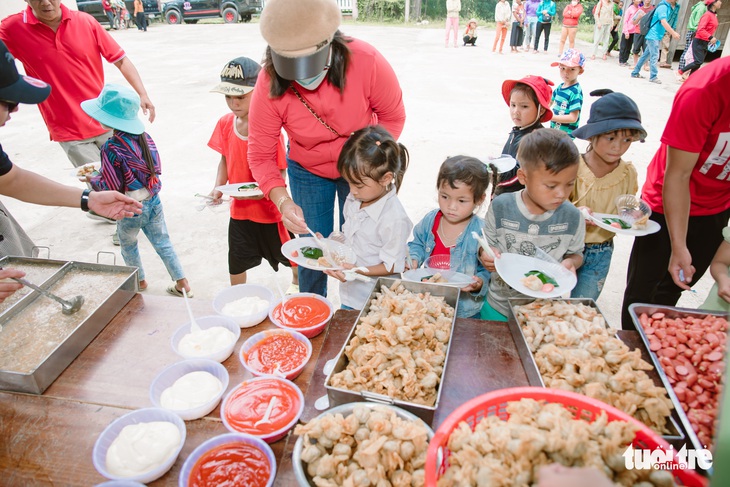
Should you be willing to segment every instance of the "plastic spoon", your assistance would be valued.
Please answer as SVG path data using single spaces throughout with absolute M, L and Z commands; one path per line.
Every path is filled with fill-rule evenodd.
M 331 252 L 327 243 L 324 242 L 324 240 L 317 237 L 315 232 L 306 226 L 307 231 L 311 234 L 317 244 L 322 249 L 324 257 L 332 267 L 337 267 L 334 261 L 331 257 Z
M 192 312 L 186 290 L 183 287 L 182 291 L 184 299 L 185 304 L 190 318 L 191 328 L 192 333 L 195 334 L 200 333 L 202 330 L 196 321 Z
M 254 423 L 254 428 L 264 423 L 270 423 L 270 416 L 275 405 L 277 401 L 277 396 L 272 396 L 269 403 L 263 418 Z
M 482 236 L 473 231 L 472 232 L 472 237 L 477 240 L 477 241 L 482 248 L 492 259 L 496 261 L 498 259 L 496 255 L 489 245 L 486 237 L 482 230 Z

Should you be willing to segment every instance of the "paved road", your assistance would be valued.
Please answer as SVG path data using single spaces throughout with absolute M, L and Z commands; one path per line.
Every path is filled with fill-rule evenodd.
M 255 24 L 206 24 L 173 26 L 154 24 L 146 33 L 130 30 L 113 33 L 138 68 L 159 114 L 157 120 L 147 128 L 160 149 L 163 165 L 163 201 L 169 231 L 197 297 L 209 300 L 228 284 L 227 257 L 227 211 L 196 210 L 199 201 L 194 193 L 207 194 L 212 187 L 219 156 L 206 146 L 217 119 L 228 111 L 222 95 L 208 92 L 216 84 L 221 67 L 232 58 L 243 55 L 260 60 L 266 46 Z M 341 30 L 374 44 L 394 66 L 403 87 L 408 120 L 401 140 L 411 152 L 411 166 L 399 195 L 414 223 L 436 205 L 435 180 L 439 165 L 449 155 L 466 154 L 482 158 L 500 153 L 511 126 L 507 108 L 500 94 L 502 80 L 536 73 L 559 82 L 558 69 L 549 65 L 557 56 L 557 37 L 553 36 L 549 54 L 491 54 L 492 31 L 481 30 L 477 47 L 443 48 L 443 29 L 414 27 L 372 26 L 345 24 Z M 2 199 L 38 245 L 51 247 L 51 258 L 96 261 L 98 251 L 112 252 L 121 265 L 120 249 L 111 245 L 112 225 L 89 220 L 80 211 L 31 206 L 6 198 Z M 635 143 L 625 157 L 636 164 L 642 182 L 647 164 L 655 151 L 677 87 L 670 70 L 660 70 L 661 86 L 649 84 L 646 80 L 631 80 L 627 68 L 619 68 L 615 57 L 607 61 L 589 61 L 580 80 L 586 99 L 581 121 L 587 121 L 591 90 L 608 87 L 632 96 L 640 106 L 649 137 L 645 144 Z M 82 185 L 73 179 L 71 166 L 59 146 L 51 142 L 36 107 L 24 106 L 0 132 L 3 148 L 16 163 L 65 183 Z M 631 238 L 617 237 L 613 265 L 599 305 L 612 324 L 618 326 Z M 146 293 L 163 294 L 170 278 L 149 244 L 141 238 L 141 251 L 150 286 Z M 250 282 L 259 282 L 276 290 L 275 279 L 286 289 L 290 271 L 282 269 L 276 276 L 267 264 L 250 271 Z M 707 277 L 697 285 L 698 295 L 686 293 L 679 304 L 695 308 L 704 298 L 711 282 Z M 107 81 L 124 82 L 117 69 L 109 65 Z M 339 304 L 335 286 L 331 286 L 334 303 Z M 111 262 L 111 255 L 101 254 L 101 262 Z M 590 45 L 579 45 L 587 53 Z M 578 140 L 581 151 L 586 145 Z

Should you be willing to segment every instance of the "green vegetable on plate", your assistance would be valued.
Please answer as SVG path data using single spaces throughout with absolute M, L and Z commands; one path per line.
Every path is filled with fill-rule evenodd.
M 560 287 L 555 279 L 539 270 L 531 270 L 525 274 L 525 277 L 532 275 L 538 277 L 543 284 L 551 284 L 556 287 Z
M 301 254 L 306 258 L 316 260 L 323 256 L 323 250 L 317 247 L 306 246 L 301 248 Z
M 613 217 L 605 217 L 607 218 L 602 218 L 603 223 L 614 226 L 616 225 L 611 225 L 615 223 L 619 225 L 621 229 L 629 229 L 632 227 L 628 223 L 623 220 L 619 218 Z
M 242 191 L 253 190 L 258 189 L 258 185 L 256 183 L 253 183 L 249 184 L 245 184 L 239 187 L 238 186 L 238 191 Z

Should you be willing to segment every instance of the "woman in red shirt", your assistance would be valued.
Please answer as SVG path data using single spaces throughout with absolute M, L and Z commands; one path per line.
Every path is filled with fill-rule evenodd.
M 578 22 L 583 12 L 583 7 L 580 0 L 573 0 L 563 9 L 563 17 L 560 42 L 558 51 L 559 55 L 563 53 L 566 40 L 567 39 L 569 44 L 569 48 L 574 48 L 576 35 L 578 28 Z
M 249 134 L 249 162 L 252 173 L 265 195 L 275 204 L 282 216 L 282 222 L 292 233 L 307 234 L 307 227 L 325 236 L 333 232 L 335 200 L 339 203 L 340 214 L 349 189 L 347 183 L 337 171 L 337 160 L 344 144 L 350 134 L 369 125 L 381 124 L 396 140 L 402 132 L 405 116 L 401 89 L 392 67 L 374 47 L 362 41 L 344 36 L 339 30 L 341 15 L 339 7 L 331 0 L 268 0 L 261 15 L 260 26 L 262 35 L 268 44 L 263 70 L 259 75 L 251 102 Z M 326 295 L 326 276 L 319 271 L 300 269 L 300 291 Z M 291 197 L 276 163 L 276 147 L 282 127 L 289 137 L 288 168 Z

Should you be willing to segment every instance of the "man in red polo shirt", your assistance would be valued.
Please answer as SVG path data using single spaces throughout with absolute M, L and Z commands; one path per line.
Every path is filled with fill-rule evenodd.
M 119 45 L 93 17 L 83 12 L 71 11 L 58 0 L 26 0 L 28 7 L 21 13 L 10 15 L 0 23 L 0 36 L 13 56 L 22 62 L 28 75 L 42 80 L 53 86 L 52 94 L 39 107 L 50 134 L 51 140 L 59 142 L 74 167 L 99 160 L 101 147 L 112 133 L 84 113 L 80 106 L 81 101 L 98 97 L 104 85 L 103 58 L 117 67 L 134 90 L 139 94 L 143 111 L 151 123 L 155 116 L 155 109 L 149 98 L 137 69 Z

